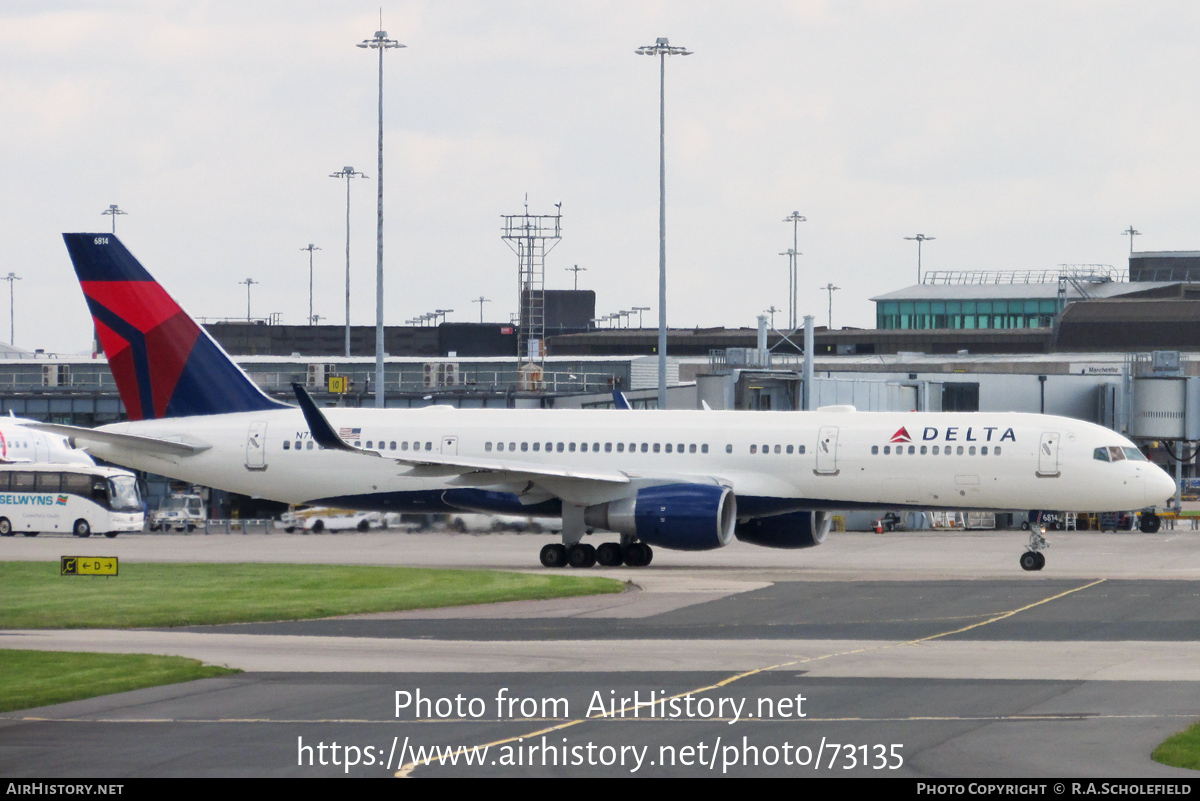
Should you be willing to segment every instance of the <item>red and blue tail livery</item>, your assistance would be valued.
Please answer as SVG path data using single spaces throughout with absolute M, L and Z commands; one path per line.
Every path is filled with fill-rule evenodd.
M 287 407 L 264 394 L 201 327 L 159 285 L 114 234 L 66 233 L 64 239 L 129 419 L 136 420 L 259 411 Z

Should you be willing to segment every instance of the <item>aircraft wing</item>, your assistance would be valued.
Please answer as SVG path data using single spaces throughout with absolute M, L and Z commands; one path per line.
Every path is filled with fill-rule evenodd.
M 60 435 L 86 445 L 89 442 L 116 446 L 131 450 L 169 456 L 191 456 L 210 449 L 211 444 L 196 442 L 186 442 L 174 439 L 161 439 L 131 434 L 111 432 L 59 424 L 32 422 L 23 423 L 26 427 Z
M 629 484 L 630 475 L 620 471 L 569 468 L 542 464 L 444 455 L 431 453 L 419 456 L 396 456 L 354 447 L 341 438 L 302 386 L 293 382 L 292 386 L 314 440 L 323 447 L 383 459 L 411 467 L 410 475 L 417 477 L 495 473 L 493 482 L 483 475 L 474 475 L 472 483 L 481 484 L 510 482 L 514 480 L 569 479 L 616 484 Z

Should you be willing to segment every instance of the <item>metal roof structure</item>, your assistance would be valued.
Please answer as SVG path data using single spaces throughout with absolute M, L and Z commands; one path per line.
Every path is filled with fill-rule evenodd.
M 918 284 L 870 298 L 874 302 L 920 300 L 924 301 L 963 300 L 1055 299 L 1058 295 L 1058 282 L 1045 283 L 973 283 L 951 284 Z M 1110 298 L 1155 288 L 1166 287 L 1178 282 L 1110 282 L 1085 284 L 1089 298 Z M 1083 295 L 1072 285 L 1066 285 L 1066 296 L 1069 301 L 1085 299 Z

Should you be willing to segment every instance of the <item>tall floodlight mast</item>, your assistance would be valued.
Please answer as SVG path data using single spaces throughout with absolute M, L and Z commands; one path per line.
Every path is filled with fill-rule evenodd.
M 116 217 L 119 215 L 125 215 L 128 213 L 118 208 L 117 204 L 110 204 L 110 206 L 105 210 L 101 212 L 102 216 L 111 216 L 112 220 L 112 233 L 115 234 Z
M 23 279 L 17 276 L 13 272 L 9 272 L 6 276 L 0 279 L 6 281 L 10 284 L 10 345 L 15 345 L 15 326 L 13 312 L 14 314 L 14 291 L 15 281 Z
M 659 303 L 658 377 L 657 408 L 667 409 L 666 382 L 667 329 L 666 318 L 666 274 L 665 197 L 665 60 L 667 56 L 687 56 L 693 53 L 684 47 L 670 46 L 667 37 L 659 37 L 654 46 L 642 46 L 635 51 L 638 55 L 656 56 L 660 58 L 660 178 L 659 227 Z
M 556 215 L 529 215 L 526 197 L 525 214 L 503 216 L 502 240 L 518 255 L 519 322 L 518 335 L 518 370 L 523 364 L 534 363 L 541 365 L 544 361 L 545 313 L 544 275 L 545 257 L 561 241 L 561 203 L 556 204 Z
M 574 272 L 574 290 L 578 291 L 578 276 L 579 272 L 585 271 L 588 269 L 584 267 L 579 267 L 577 264 L 572 267 L 564 268 L 567 271 Z
M 322 249 L 311 243 L 300 250 L 309 252 L 310 269 L 309 284 L 309 313 L 308 318 L 310 326 L 314 324 L 313 303 L 313 251 Z
M 346 179 L 346 245 L 345 249 L 346 259 L 345 282 L 345 340 L 344 347 L 346 358 L 351 355 L 350 299 L 350 178 L 357 177 L 365 179 L 369 177 L 355 170 L 352 166 L 345 166 L 342 170 L 330 174 L 329 177 Z
M 247 323 L 251 323 L 251 289 L 252 285 L 261 283 L 256 281 L 249 277 L 243 281 L 238 282 L 238 283 L 247 287 Z
M 377 257 L 376 360 L 375 407 L 382 408 L 385 404 L 384 363 L 383 282 L 383 147 L 384 140 L 383 127 L 383 54 L 386 49 L 407 47 L 396 41 L 388 39 L 386 31 L 378 30 L 373 38 L 359 43 L 357 47 L 378 50 L 378 150 L 377 183 Z
M 829 293 L 828 319 L 828 330 L 832 332 L 832 293 L 841 289 L 840 287 L 835 286 L 831 283 L 829 283 L 825 286 L 818 289 L 826 291 Z
M 1141 232 L 1134 229 L 1135 228 L 1131 225 L 1127 230 L 1122 232 L 1122 235 L 1126 235 L 1129 236 L 1130 242 L 1130 254 L 1134 253 L 1133 247 L 1134 241 L 1134 237 L 1141 234 Z
M 917 284 L 921 284 L 921 246 L 924 241 L 933 241 L 936 237 L 930 237 L 923 234 L 917 234 L 916 236 L 910 237 L 904 237 L 905 240 L 912 241 L 917 241 L 918 245 L 918 257 Z
M 789 297 L 788 320 L 789 332 L 795 331 L 798 325 L 798 306 L 797 302 L 798 286 L 798 256 L 802 255 L 798 250 L 798 222 L 805 222 L 806 218 L 794 210 L 789 217 L 783 219 L 784 223 L 791 222 L 793 226 L 793 247 L 779 255 L 789 255 Z

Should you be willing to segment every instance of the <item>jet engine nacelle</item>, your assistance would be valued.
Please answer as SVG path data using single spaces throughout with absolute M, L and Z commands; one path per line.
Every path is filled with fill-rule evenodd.
M 814 547 L 824 542 L 832 526 L 832 513 L 825 511 L 802 511 L 754 519 L 736 525 L 736 536 L 738 540 L 765 547 L 791 549 Z
M 669 484 L 644 488 L 632 497 L 588 507 L 585 511 L 585 521 L 587 525 L 637 537 L 645 543 L 670 549 L 698 551 L 715 549 L 729 544 L 733 539 L 736 522 L 736 498 L 728 487 L 697 484 Z

